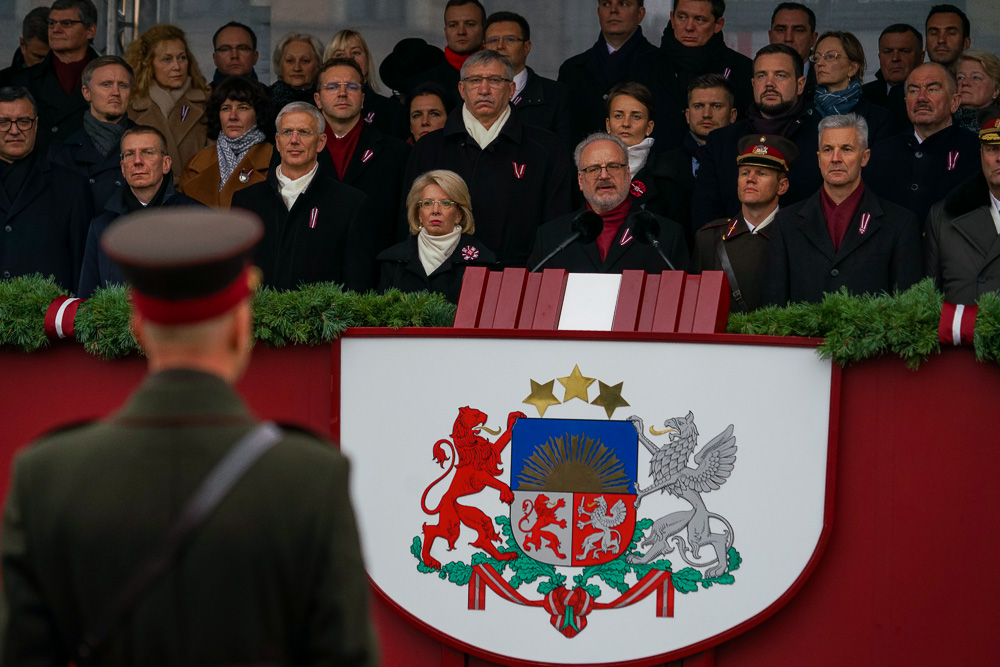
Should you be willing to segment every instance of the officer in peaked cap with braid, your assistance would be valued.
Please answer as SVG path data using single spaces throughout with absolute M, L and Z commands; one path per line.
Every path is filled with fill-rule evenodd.
M 736 161 L 738 166 L 737 194 L 742 210 L 737 216 L 713 221 L 698 231 L 695 238 L 694 272 L 709 270 L 726 272 L 731 292 L 730 312 L 746 312 L 760 307 L 764 268 L 764 258 L 769 236 L 769 227 L 778 211 L 779 197 L 788 191 L 788 169 L 800 152 L 792 141 L 777 135 L 746 135 L 739 141 Z
M 311 435 L 257 422 L 232 387 L 247 365 L 252 334 L 251 297 L 257 275 L 249 260 L 263 228 L 250 214 L 190 210 L 183 213 L 160 210 L 126 216 L 108 228 L 100 243 L 131 283 L 132 326 L 148 358 L 149 376 L 119 411 L 103 421 L 50 434 L 17 456 L 0 536 L 2 591 L 0 598 L 0 665 L 41 664 L 328 664 L 370 666 L 377 663 L 366 600 L 368 590 L 348 488 L 348 463 L 330 443 Z

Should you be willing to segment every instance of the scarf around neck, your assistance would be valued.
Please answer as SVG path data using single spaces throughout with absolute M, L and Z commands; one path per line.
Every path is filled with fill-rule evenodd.
M 768 134 L 786 136 L 786 132 L 801 114 L 804 107 L 804 97 L 799 97 L 795 105 L 790 109 L 778 115 L 768 118 L 763 117 L 756 103 L 751 104 L 748 113 L 748 120 L 755 134 Z
M 721 31 L 713 35 L 706 44 L 697 47 L 687 46 L 678 41 L 675 36 L 672 26 L 669 22 L 663 33 L 660 47 L 672 66 L 688 79 L 713 71 L 721 72 L 727 48 Z
M 652 146 L 654 142 L 653 137 L 647 137 L 637 144 L 628 148 L 628 162 L 633 179 L 645 165 Z
M 485 150 L 497 137 L 510 117 L 510 107 L 508 104 L 502 113 L 488 130 L 478 121 L 465 105 L 462 106 L 462 112 L 465 129 L 470 136 L 482 150 Z
M 149 97 L 157 106 L 160 110 L 164 118 L 168 119 L 177 102 L 187 93 L 191 86 L 192 81 L 189 75 L 180 88 L 169 90 L 163 88 L 155 81 L 151 83 L 149 90 Z
M 830 91 L 820 85 L 815 88 L 814 96 L 815 108 L 823 118 L 833 115 L 840 115 L 848 113 L 855 107 L 862 94 L 862 87 L 860 82 L 852 80 L 846 89 L 838 91 Z
M 265 140 L 264 134 L 256 125 L 236 139 L 230 139 L 220 132 L 216 144 L 220 176 L 219 192 L 220 193 L 236 168 L 251 147 Z
M 112 123 L 101 121 L 94 116 L 89 109 L 84 113 L 83 120 L 84 130 L 102 156 L 106 157 L 119 148 L 121 139 L 126 129 L 127 120 L 125 116 L 118 123 Z
M 422 228 L 417 236 L 418 256 L 427 276 L 431 275 L 452 254 L 459 243 L 462 231 L 457 225 L 451 232 L 437 236 L 428 235 Z

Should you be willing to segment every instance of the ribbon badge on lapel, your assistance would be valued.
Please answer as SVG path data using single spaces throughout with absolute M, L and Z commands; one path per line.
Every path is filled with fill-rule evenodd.
M 646 191 L 646 187 L 644 183 L 637 180 L 631 182 L 630 190 L 631 194 L 635 197 L 642 197 Z
M 374 111 L 370 111 L 364 118 L 364 122 L 369 125 L 373 123 L 375 117 L 375 113 Z
M 519 94 L 511 100 L 511 103 L 515 106 L 517 106 L 520 102 L 522 98 Z
M 251 169 L 244 169 L 240 171 L 238 178 L 239 182 L 245 184 L 249 181 L 254 169 L 250 168 Z
M 863 235 L 866 231 L 871 218 L 870 213 L 863 213 L 861 217 L 859 228 L 859 233 Z
M 513 167 L 515 175 L 517 179 L 522 179 L 524 175 L 526 166 L 525 164 L 519 165 L 515 162 L 512 162 Z
M 364 153 L 362 157 L 362 163 L 366 163 L 374 154 L 372 150 L 368 149 Z
M 959 157 L 959 151 L 949 151 L 948 158 L 948 170 L 951 171 L 955 170 L 957 168 L 957 164 Z
M 633 238 L 629 229 L 625 229 L 621 239 L 619 243 L 623 247 L 633 240 Z
M 730 76 L 732 71 L 731 68 L 726 67 L 724 71 L 723 75 L 725 79 L 729 79 Z
M 312 207 L 310 214 L 310 220 L 309 225 L 310 229 L 314 229 L 316 226 L 318 218 L 318 207 Z
M 478 248 L 472 245 L 467 245 L 461 249 L 461 255 L 464 261 L 472 261 L 478 258 L 480 253 Z
M 188 105 L 183 105 L 181 111 L 181 122 L 187 121 L 186 120 L 186 119 L 190 110 L 190 106 Z

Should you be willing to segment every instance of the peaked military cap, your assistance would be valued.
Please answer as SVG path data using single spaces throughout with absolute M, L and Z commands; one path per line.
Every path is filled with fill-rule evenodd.
M 739 166 L 752 165 L 765 167 L 787 172 L 792 162 L 798 157 L 799 151 L 795 144 L 784 137 L 776 135 L 757 135 L 745 135 L 739 140 L 737 162 Z
M 158 208 L 122 217 L 107 229 L 99 241 L 104 252 L 116 262 L 131 285 L 130 297 L 134 308 L 149 321 L 161 324 L 185 324 L 203 321 L 223 314 L 246 298 L 259 281 L 257 270 L 252 265 L 252 251 L 263 234 L 263 226 L 257 217 L 245 212 Z
M 995 145 L 1000 145 L 1000 117 L 990 114 L 981 123 L 979 133 L 979 139 L 982 144 Z

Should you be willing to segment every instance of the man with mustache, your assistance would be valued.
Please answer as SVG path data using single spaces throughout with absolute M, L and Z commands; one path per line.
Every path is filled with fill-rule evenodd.
M 476 236 L 494 252 L 502 266 L 525 266 L 538 226 L 570 212 L 573 204 L 571 163 L 559 138 L 551 132 L 521 123 L 517 110 L 508 105 L 514 90 L 513 67 L 508 59 L 496 51 L 484 50 L 471 55 L 463 64 L 459 91 L 465 104 L 451 111 L 444 127 L 421 138 L 412 152 L 404 181 L 407 191 L 417 176 L 435 169 L 447 169 L 460 175 L 468 184 L 476 226 Z
M 911 210 L 922 225 L 932 205 L 945 197 L 956 187 L 979 170 L 979 142 L 977 136 L 952 123 L 952 115 L 960 106 L 957 83 L 952 72 L 939 63 L 925 63 L 914 69 L 905 83 L 905 103 L 913 131 L 907 130 L 880 142 L 866 171 L 866 180 L 876 194 Z
M 887 108 L 891 112 L 897 132 L 910 127 L 904 100 L 904 84 L 910 73 L 924 61 L 924 52 L 921 47 L 922 37 L 915 27 L 901 23 L 888 26 L 881 33 L 878 43 L 878 55 L 880 68 L 875 74 L 875 81 L 862 85 L 862 95 L 871 102 Z
M 925 268 L 928 274 L 934 277 L 948 302 L 969 305 L 975 304 L 983 293 L 1000 291 L 1000 159 L 1000 107 L 990 107 L 982 111 L 979 136 L 981 171 L 951 192 L 945 199 L 933 206 L 928 217 L 924 238 Z
M 803 97 L 805 82 L 802 59 L 796 50 L 785 44 L 771 44 L 760 49 L 755 56 L 753 81 L 754 99 L 746 118 L 712 132 L 701 150 L 701 162 L 695 181 L 692 205 L 692 223 L 695 231 L 709 221 L 736 215 L 741 208 L 737 195 L 737 166 L 733 160 L 741 138 L 749 134 L 781 136 L 793 142 L 801 154 L 811 154 L 816 144 L 819 116 Z M 798 160 L 790 170 L 788 191 L 780 198 L 783 206 L 805 199 L 817 190 L 822 181 L 815 160 Z
M 87 233 L 92 213 L 91 195 L 86 180 L 69 169 L 51 162 L 36 146 L 39 118 L 36 102 L 26 89 L 18 87 L 0 88 L 0 280 L 37 273 L 54 277 L 56 284 L 69 291 L 75 290 L 79 281 Z
M 862 169 L 869 160 L 868 125 L 864 118 L 852 113 L 825 117 L 819 124 L 818 160 L 823 182 L 820 190 L 808 199 L 781 210 L 771 226 L 771 235 L 765 257 L 765 270 L 762 300 L 765 305 L 785 306 L 790 302 L 820 302 L 825 294 L 846 287 L 851 294 L 873 294 L 907 288 L 923 277 L 920 246 L 920 227 L 911 213 L 876 196 L 862 181 Z

